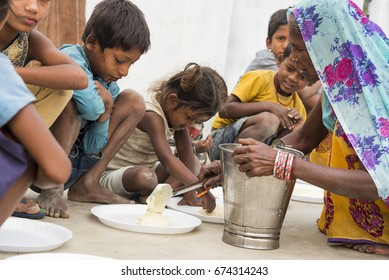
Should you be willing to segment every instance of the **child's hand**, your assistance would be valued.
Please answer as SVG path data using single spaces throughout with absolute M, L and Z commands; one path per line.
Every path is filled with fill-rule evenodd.
M 213 140 L 211 135 L 208 135 L 206 139 L 205 140 L 201 140 L 199 141 L 195 144 L 195 148 L 196 154 L 198 154 L 206 152 L 211 148 L 213 144 Z
M 202 208 L 204 209 L 208 212 L 212 212 L 216 207 L 216 200 L 214 196 L 211 192 L 207 192 L 207 193 L 200 197 L 201 203 Z
M 288 128 L 286 129 L 292 130 L 294 125 L 293 121 L 290 119 L 289 114 L 289 109 L 291 108 L 287 108 L 279 104 L 272 102 L 270 109 L 270 112 L 274 114 L 279 117 L 280 123 L 280 124 L 284 129 Z
M 105 107 L 105 112 L 102 114 L 100 116 L 97 120 L 97 122 L 103 122 L 108 119 L 109 119 L 112 113 L 114 106 L 114 104 L 112 96 L 108 90 L 99 82 L 98 81 L 94 81 L 96 88 L 97 91 L 100 97 L 101 97 Z
M 302 123 L 304 120 L 302 115 L 300 115 L 300 113 L 294 108 L 288 108 L 288 116 L 290 119 L 294 124 L 295 125 Z
M 182 200 L 181 200 L 176 204 L 179 205 L 183 205 L 198 206 L 202 206 L 200 199 L 196 196 L 196 191 L 191 191 L 184 194 Z

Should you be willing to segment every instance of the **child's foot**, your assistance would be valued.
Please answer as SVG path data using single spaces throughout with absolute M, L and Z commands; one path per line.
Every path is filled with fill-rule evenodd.
M 29 198 L 25 197 L 23 197 L 16 207 L 14 212 L 13 212 L 12 216 L 24 218 L 37 219 L 41 218 L 45 216 L 46 212 L 42 209 L 42 211 L 38 204 L 33 200 Z
M 74 201 L 95 203 L 110 204 L 133 204 L 136 202 L 116 194 L 102 187 L 99 182 L 95 179 L 89 180 L 84 174 L 68 191 L 68 199 Z
M 56 187 L 55 188 L 49 189 L 41 190 L 39 195 L 37 199 L 39 206 L 45 209 L 47 214 L 46 215 L 51 217 L 58 218 L 69 218 L 69 213 L 65 200 L 63 196 L 63 192 L 62 188 Z
M 389 245 L 367 244 L 359 244 L 347 243 L 343 243 L 344 246 L 352 249 L 357 250 L 360 252 L 368 253 L 369 254 L 388 255 L 389 255 Z

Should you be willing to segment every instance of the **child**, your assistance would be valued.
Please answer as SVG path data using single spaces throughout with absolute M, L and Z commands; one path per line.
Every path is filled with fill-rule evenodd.
M 101 187 L 99 180 L 105 168 L 130 135 L 145 113 L 145 106 L 143 98 L 133 90 L 124 90 L 120 92 L 117 81 L 128 74 L 129 69 L 148 49 L 150 45 L 150 33 L 142 12 L 132 2 L 125 0 L 103 0 L 96 5 L 82 35 L 83 45 L 65 45 L 61 47 L 61 51 L 71 56 L 84 70 L 87 74 L 89 79 L 88 87 L 83 90 L 76 90 L 73 97 L 81 123 L 81 130 L 70 154 L 73 168 L 71 178 L 65 183 L 65 188 L 70 188 L 68 192 L 68 199 L 76 201 L 102 203 L 131 203 L 132 201 L 117 195 Z
M 72 89 L 81 89 L 86 87 L 87 79 L 81 68 L 68 56 L 62 53 L 51 43 L 49 39 L 33 28 L 47 15 L 50 5 L 50 1 L 25 0 L 21 1 L 11 0 L 9 16 L 4 27 L 0 32 L 0 51 L 9 57 L 17 72 L 28 86 L 35 96 L 34 106 L 38 111 L 46 124 L 65 151 L 69 152 L 71 147 L 68 143 L 73 141 L 77 134 L 77 130 L 68 114 L 68 110 L 64 110 L 72 96 Z M 38 199 L 42 207 L 46 209 L 49 216 L 67 216 L 67 209 L 61 195 L 63 190 L 57 187 L 43 190 Z M 42 217 L 39 206 L 31 204 L 31 200 L 23 199 L 16 209 L 14 215 L 29 218 L 37 218 Z M 23 67 L 33 60 L 37 61 L 43 66 L 39 67 Z
M 288 43 L 288 28 L 287 13 L 287 9 L 281 9 L 273 13 L 269 21 L 266 42 L 266 49 L 261 50 L 257 52 L 255 57 L 250 63 L 245 72 L 261 69 L 262 70 L 269 70 L 278 71 L 278 67 L 280 60 L 281 62 L 282 55 Z
M 124 196 L 139 195 L 140 202 L 144 202 L 147 197 L 159 183 L 169 183 L 175 189 L 183 185 L 197 182 L 196 174 L 199 172 L 200 164 L 193 152 L 191 139 L 188 130 L 189 126 L 207 121 L 219 110 L 221 103 L 220 92 L 228 92 L 223 78 L 217 72 L 208 67 L 202 67 L 194 63 L 189 63 L 184 70 L 176 74 L 169 79 L 155 85 L 151 90 L 152 94 L 146 102 L 146 113 L 131 136 L 109 164 L 101 179 L 101 184 L 108 189 Z M 194 191 L 186 194 L 179 204 L 201 205 L 210 212 L 215 208 L 215 199 L 210 192 L 201 197 L 201 202 L 199 202 Z M 169 139 L 174 136 L 178 157 L 174 156 L 169 145 Z
M 234 143 L 240 138 L 251 138 L 269 144 L 276 138 L 287 134 L 296 127 L 301 126 L 306 116 L 306 112 L 301 100 L 296 92 L 308 84 L 293 62 L 288 58 L 292 47 L 288 45 L 283 54 L 283 61 L 278 72 L 270 70 L 263 70 L 249 71 L 242 77 L 225 104 L 221 108 L 212 125 L 213 146 L 209 152 L 209 156 L 212 161 L 220 158 L 218 145 L 224 143 Z
M 68 178 L 71 168 L 70 162 L 66 154 L 49 131 L 32 104 L 34 97 L 28 90 L 19 75 L 17 75 L 13 66 L 4 54 L 0 54 L 0 81 L 1 85 L 0 90 L 0 174 L 1 179 L 0 184 L 0 227 L 13 212 L 27 189 L 33 182 L 41 188 L 46 188 L 51 187 L 56 184 L 61 184 Z M 8 14 L 9 4 L 9 0 L 0 0 L 0 31 L 3 26 Z
M 281 61 L 284 50 L 288 44 L 288 32 L 287 9 L 280 9 L 273 13 L 269 21 L 266 42 L 266 49 L 261 50 L 256 53 L 256 57 L 251 61 L 245 72 L 256 70 L 270 70 L 277 71 Z M 299 90 L 298 93 L 303 102 L 308 114 L 311 111 L 313 107 L 320 98 L 320 93 L 321 83 L 318 82 L 314 84 Z

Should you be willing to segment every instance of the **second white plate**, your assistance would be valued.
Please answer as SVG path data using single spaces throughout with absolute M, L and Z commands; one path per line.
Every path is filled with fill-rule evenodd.
M 177 203 L 183 198 L 179 197 L 174 197 L 169 200 L 169 201 L 167 205 L 168 208 L 192 215 L 199 218 L 200 219 L 205 222 L 216 223 L 224 224 L 224 215 L 222 216 L 217 216 L 205 215 L 201 213 L 201 211 L 202 207 L 198 207 L 186 205 L 177 205 Z M 216 204 L 220 209 L 224 211 L 224 208 L 223 199 L 217 198 L 216 196 Z
M 112 204 L 110 205 L 104 205 L 96 206 L 91 209 L 91 213 L 97 217 L 103 224 L 116 228 L 129 231 L 156 234 L 180 234 L 189 232 L 201 224 L 201 220 L 197 218 L 187 214 L 168 209 L 165 209 L 162 214 L 170 219 L 173 223 L 168 227 L 164 227 L 144 226 L 138 225 L 137 220 L 139 217 L 146 213 L 147 209 L 147 205 L 139 204 Z
M 320 188 L 306 182 L 298 179 L 295 184 L 291 199 L 295 201 L 314 203 L 318 203 L 319 204 L 323 203 L 324 190 Z
M 64 227 L 50 223 L 23 218 L 9 217 L 1 227 L 0 230 L 0 251 L 7 252 L 16 252 L 20 253 L 25 252 L 39 252 L 52 250 L 62 245 L 73 237 L 72 231 Z

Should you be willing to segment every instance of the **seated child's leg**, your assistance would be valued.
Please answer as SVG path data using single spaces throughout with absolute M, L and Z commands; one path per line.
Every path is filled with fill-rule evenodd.
M 23 197 L 26 191 L 31 184 L 33 180 L 33 176 L 35 171 L 35 164 L 30 163 L 27 168 L 27 169 L 19 179 L 13 183 L 0 199 L 0 209 L 1 207 L 0 216 L 0 227 L 4 223 L 7 218 L 12 215 L 18 205 Z
M 108 164 L 123 145 L 136 126 L 142 118 L 145 112 L 145 104 L 142 96 L 131 90 L 125 90 L 119 95 L 115 101 L 115 106 L 110 120 L 109 129 L 109 139 L 107 144 L 102 151 L 103 157 L 94 165 L 81 177 L 76 182 L 68 191 L 68 198 L 71 200 L 87 202 L 106 203 L 131 203 L 132 201 L 118 195 L 114 194 L 108 190 L 103 188 L 102 187 L 99 181 Z
M 0 130 L 0 164 L 2 167 L 0 171 L 0 176 L 1 180 L 0 185 L 0 197 L 10 189 L 16 182 L 21 180 L 21 176 L 25 176 L 26 169 L 28 168 L 27 155 L 22 146 L 17 142 L 11 139 L 14 138 L 6 131 Z M 45 213 L 41 213 L 39 205 L 32 200 L 27 198 L 24 198 L 14 205 L 14 212 L 12 215 L 20 217 L 31 218 L 42 218 Z M 32 172 L 30 175 L 32 180 Z
M 252 138 L 258 141 L 263 142 L 267 138 L 277 133 L 280 128 L 280 122 L 278 117 L 271 113 L 265 112 L 249 117 L 248 119 L 242 126 L 241 130 L 237 136 L 237 138 Z
M 247 121 L 248 117 L 243 117 L 235 122 L 230 124 L 225 127 L 220 128 L 211 132 L 212 140 L 212 145 L 208 153 L 210 160 L 212 161 L 216 160 L 220 160 L 220 154 L 219 145 L 221 144 L 228 143 L 232 143 L 236 142 L 237 137 L 242 127 L 246 121 Z
M 51 127 L 56 120 L 62 112 L 71 99 L 74 91 L 68 90 L 63 90 L 51 89 L 32 85 L 28 85 L 29 90 L 35 95 L 36 99 L 34 105 L 37 110 L 41 116 L 47 126 L 47 127 Z
M 102 176 L 100 180 L 101 185 L 116 194 L 129 198 L 139 197 L 139 203 L 145 203 L 147 198 L 158 184 L 158 180 L 155 172 L 151 169 L 145 166 L 130 166 L 128 167 L 124 167 L 114 170 L 105 171 Z
M 77 117 L 77 110 L 74 101 L 71 100 L 66 106 L 50 128 L 52 133 L 66 153 L 69 154 L 73 144 L 75 141 L 79 133 L 81 125 L 81 121 Z M 65 218 L 69 218 L 69 212 L 63 195 L 64 189 L 64 185 L 58 185 L 53 188 L 41 190 L 37 200 L 39 206 L 45 209 L 48 216 L 58 218 L 58 217 Z

